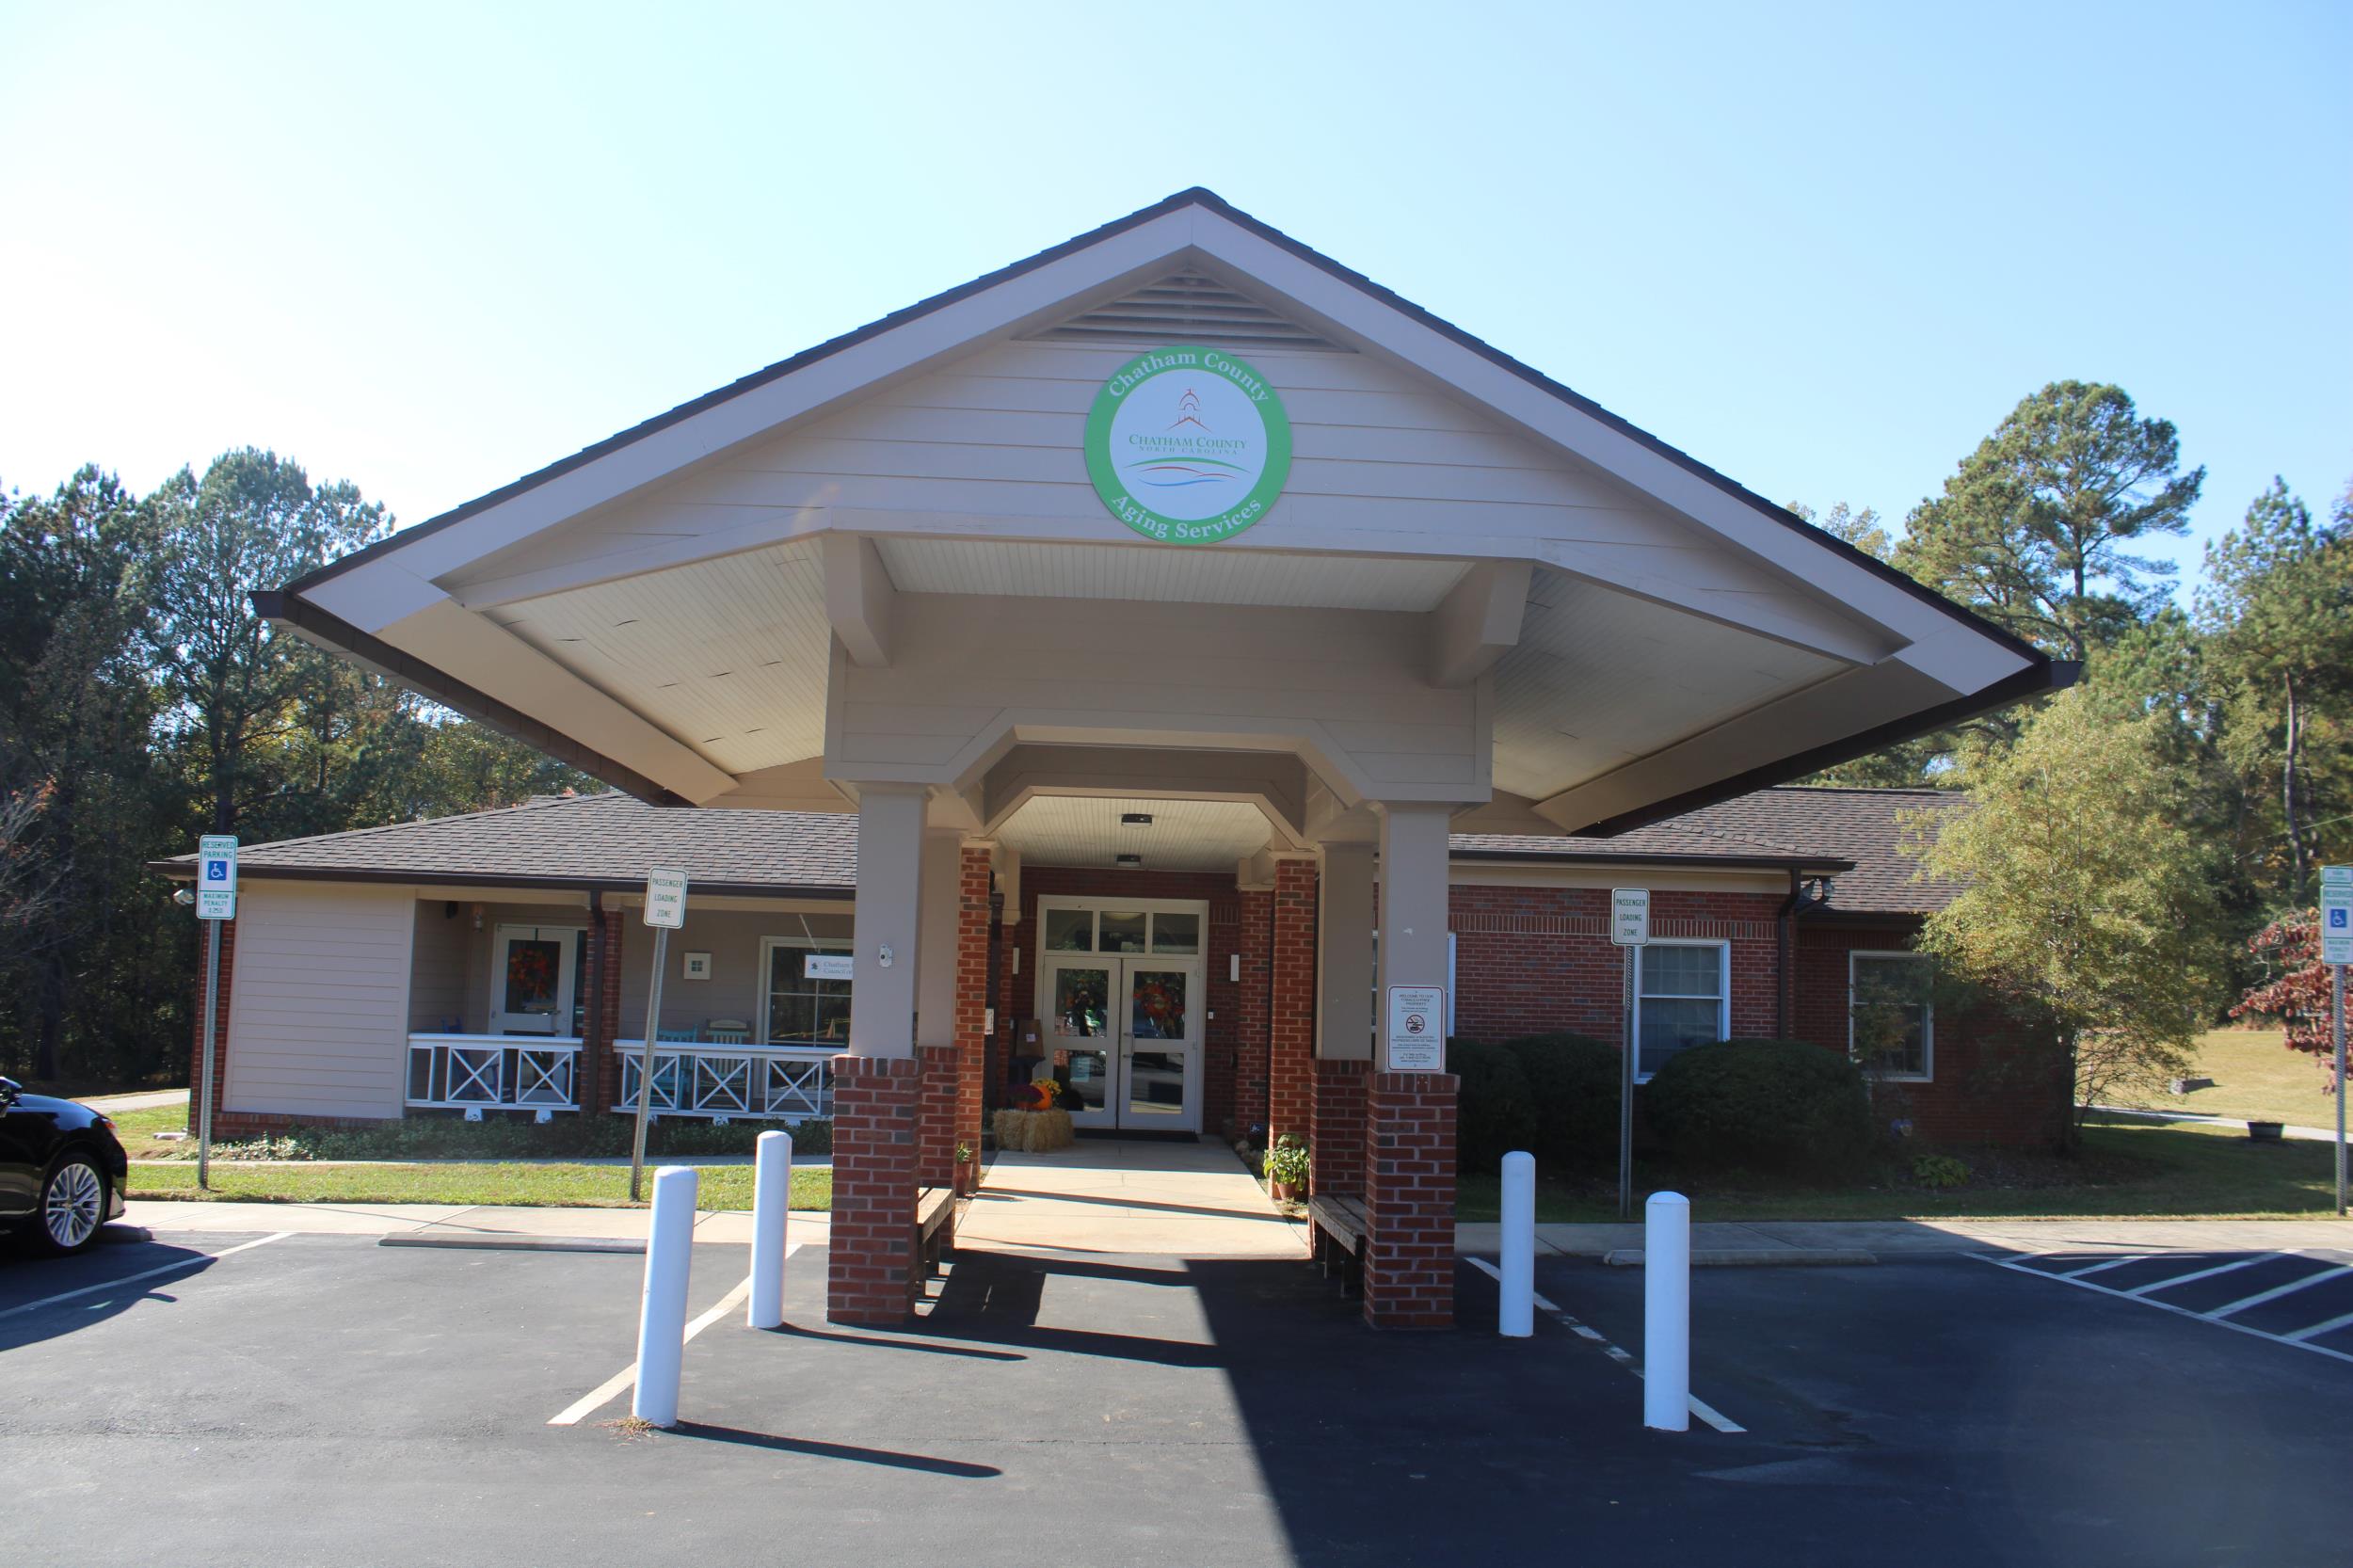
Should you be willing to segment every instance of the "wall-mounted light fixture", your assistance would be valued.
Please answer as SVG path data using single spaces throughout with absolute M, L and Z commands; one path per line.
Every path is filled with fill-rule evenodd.
M 1241 957 L 1239 952 L 1229 953 L 1229 970 L 1228 977 L 1229 983 L 1239 984 L 1241 972 Z

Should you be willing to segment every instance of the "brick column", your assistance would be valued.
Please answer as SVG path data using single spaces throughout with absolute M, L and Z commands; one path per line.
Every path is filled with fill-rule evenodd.
M 1272 967 L 1268 1033 L 1268 1136 L 1270 1146 L 1282 1133 L 1309 1134 L 1314 1096 L 1315 997 L 1317 982 L 1317 867 L 1310 859 L 1279 860 L 1273 900 Z
M 986 1024 L 988 982 L 991 875 L 991 856 L 986 845 L 965 845 L 961 853 L 956 929 L 953 1044 L 957 1071 L 953 1139 L 968 1142 L 977 1155 L 981 1145 L 984 1092 L 990 1045 Z
M 920 1280 L 914 1228 L 920 1105 L 923 1083 L 915 1059 L 842 1055 L 833 1058 L 834 1128 L 833 1199 L 828 1252 L 828 1320 L 838 1323 L 892 1325 L 910 1318 Z
M 1312 1153 L 1311 1192 L 1341 1196 L 1361 1197 L 1366 1186 L 1365 1147 L 1368 1084 L 1372 1064 L 1367 1060 L 1321 1058 L 1315 1062 L 1315 1080 L 1308 1135 Z
M 953 1149 L 957 1135 L 960 1089 L 960 1064 L 953 1047 L 918 1047 L 915 1053 L 920 1084 L 920 1135 L 914 1174 L 919 1187 L 952 1186 L 953 1178 Z
M 1453 1325 L 1457 1077 L 1444 1073 L 1380 1072 L 1370 1075 L 1366 1115 L 1367 1167 L 1365 1188 L 1367 1232 L 1363 1275 L 1365 1319 L 1374 1328 L 1437 1329 Z
M 1239 892 L 1241 981 L 1238 988 L 1233 1113 L 1237 1133 L 1246 1135 L 1254 1126 L 1263 1127 L 1267 1120 L 1269 1068 L 1269 1001 L 1273 968 L 1271 949 L 1273 890 L 1245 888 Z
M 222 921 L 219 968 L 214 1004 L 215 1026 L 214 1104 L 216 1134 L 223 1119 L 230 1045 L 230 1007 L 237 921 Z M 203 1050 L 205 952 L 208 938 L 200 922 L 192 991 L 189 1072 L 190 1091 L 187 1128 L 194 1132 L 200 1108 Z

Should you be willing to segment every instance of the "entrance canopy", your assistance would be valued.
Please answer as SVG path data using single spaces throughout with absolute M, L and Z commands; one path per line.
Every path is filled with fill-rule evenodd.
M 1205 859 L 1372 837 L 1372 803 L 1443 805 L 1465 831 L 1607 835 L 1790 777 L 2061 682 L 2065 667 L 1391 293 L 1196 188 L 768 368 L 257 600 L 273 619 L 653 802 L 833 810 L 876 785 L 920 790 L 930 825 L 1025 842 L 1094 844 L 1141 800 L 1190 803 Z

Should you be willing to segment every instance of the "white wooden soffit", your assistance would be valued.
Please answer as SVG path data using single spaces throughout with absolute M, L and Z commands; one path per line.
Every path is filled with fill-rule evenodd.
M 1492 668 L 1497 660 L 1519 640 L 1532 573 L 1529 562 L 1489 562 L 1477 564 L 1448 594 L 1429 618 L 1431 680 L 1440 686 L 1466 686 Z

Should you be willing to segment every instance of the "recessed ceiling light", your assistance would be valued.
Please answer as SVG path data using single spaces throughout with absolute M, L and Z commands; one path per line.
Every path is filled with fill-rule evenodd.
M 1153 814 L 1141 812 L 1123 812 L 1120 817 L 1121 825 L 1140 826 L 1152 824 L 1154 821 Z

